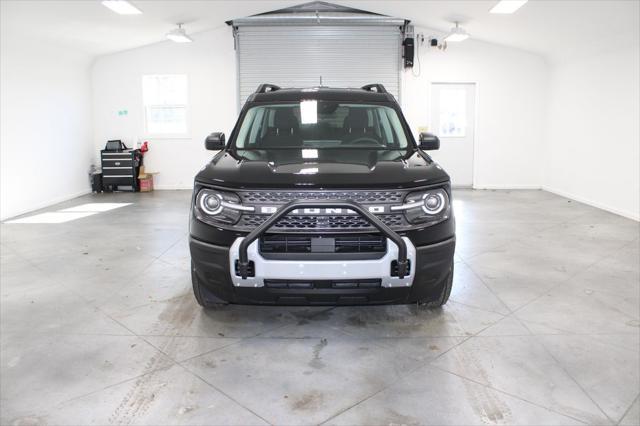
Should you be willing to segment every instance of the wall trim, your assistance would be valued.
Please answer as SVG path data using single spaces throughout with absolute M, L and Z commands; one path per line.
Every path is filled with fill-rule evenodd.
M 154 184 L 154 190 L 193 190 L 193 185 L 175 184 L 168 184 L 158 185 Z
M 547 186 L 515 184 L 517 185 L 479 185 L 471 189 L 477 190 L 542 190 L 589 205 L 596 208 L 613 213 L 626 218 L 640 222 L 640 214 L 625 211 L 609 207 L 601 203 L 584 198 L 562 190 Z M 91 193 L 91 189 L 86 189 L 81 191 L 52 199 L 27 209 L 22 210 L 5 217 L 0 218 L 1 222 L 29 213 L 52 206 L 53 205 L 74 199 Z M 157 190 L 192 190 L 194 186 L 178 185 L 159 185 L 154 188 Z M 455 188 L 454 189 L 470 189 L 472 188 Z
M 567 198 L 571 199 L 578 202 L 589 205 L 596 208 L 633 220 L 640 222 L 640 214 L 621 210 L 613 208 L 598 202 L 579 196 L 573 194 L 562 190 L 547 186 L 543 186 L 542 190 Z
M 25 214 L 30 213 L 64 202 L 86 195 L 92 193 L 92 189 L 87 189 L 51 199 L 47 201 L 37 204 L 27 209 L 20 210 L 15 213 L 10 213 L 10 215 L 0 218 L 0 221 L 4 221 L 12 219 Z
M 473 186 L 473 189 L 480 190 L 540 190 L 544 189 L 539 185 L 533 184 L 478 184 Z

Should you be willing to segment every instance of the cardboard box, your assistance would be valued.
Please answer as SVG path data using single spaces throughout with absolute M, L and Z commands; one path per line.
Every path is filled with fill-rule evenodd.
M 145 170 L 144 166 L 140 167 L 138 178 L 139 180 L 139 186 L 140 192 L 152 192 L 154 187 L 153 182 L 153 176 L 158 173 L 154 172 L 149 172 Z
M 149 192 L 153 191 L 153 175 L 148 175 L 147 177 L 140 179 L 139 180 L 139 186 L 140 192 Z

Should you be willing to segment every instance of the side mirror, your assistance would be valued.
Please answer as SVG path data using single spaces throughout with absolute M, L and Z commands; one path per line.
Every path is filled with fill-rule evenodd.
M 420 133 L 419 138 L 419 148 L 423 150 L 438 150 L 440 146 L 440 141 L 437 136 L 430 133 Z
M 225 145 L 225 134 L 221 132 L 215 132 L 206 137 L 205 142 L 205 148 L 208 150 L 219 150 L 224 149 Z

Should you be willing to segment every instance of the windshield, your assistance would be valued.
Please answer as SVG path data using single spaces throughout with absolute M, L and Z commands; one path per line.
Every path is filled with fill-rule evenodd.
M 345 103 L 329 101 L 304 100 L 296 103 L 276 104 L 251 107 L 247 112 L 239 130 L 235 143 L 237 149 L 278 149 L 301 148 L 323 149 L 334 148 L 360 148 L 382 150 L 406 149 L 408 145 L 407 138 L 397 113 L 393 108 L 381 105 Z

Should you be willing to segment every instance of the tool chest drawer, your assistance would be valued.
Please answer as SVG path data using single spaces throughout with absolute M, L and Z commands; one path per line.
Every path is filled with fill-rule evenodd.
M 130 186 L 133 192 L 138 190 L 138 179 L 137 179 L 139 168 L 141 164 L 141 156 L 139 150 L 131 150 L 112 152 L 103 150 L 101 153 L 101 162 L 103 185 L 107 190 L 117 190 L 119 186 Z
M 135 192 L 135 186 L 133 180 L 130 176 L 116 176 L 106 175 L 108 176 L 103 175 L 103 187 L 105 187 L 107 191 L 111 191 L 116 190 L 118 186 L 131 186 Z
M 133 161 L 131 158 L 126 159 L 122 159 L 118 158 L 119 159 L 111 158 L 104 158 L 102 161 L 103 167 L 120 167 L 124 166 L 128 167 L 132 167 Z
M 109 167 L 105 167 L 107 168 L 103 168 L 103 176 L 119 176 L 117 177 L 126 176 L 132 176 L 132 168 L 130 167 L 115 167 L 111 168 Z

